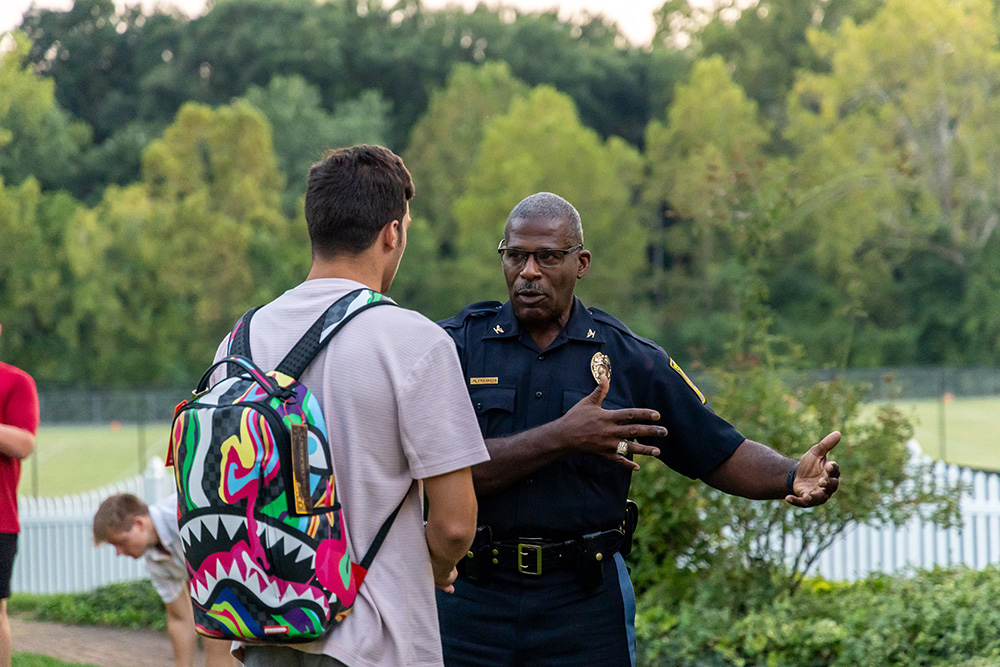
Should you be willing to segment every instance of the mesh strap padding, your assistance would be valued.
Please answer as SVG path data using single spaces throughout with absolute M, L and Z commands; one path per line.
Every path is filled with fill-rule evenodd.
M 244 314 L 238 322 L 231 333 L 228 352 L 228 356 L 241 356 L 246 358 L 250 358 L 250 348 L 249 327 L 251 319 L 255 313 L 262 306 L 257 306 Z M 238 369 L 230 365 L 227 369 L 228 377 L 231 377 L 239 373 Z
M 349 293 L 339 299 L 326 310 L 313 324 L 279 364 L 275 370 L 297 380 L 320 351 L 328 344 L 333 335 L 354 316 L 371 307 L 384 304 L 396 305 L 391 299 L 370 289 L 360 288 Z

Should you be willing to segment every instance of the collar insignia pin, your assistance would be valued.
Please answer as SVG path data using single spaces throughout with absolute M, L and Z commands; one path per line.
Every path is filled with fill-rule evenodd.
M 595 334 L 595 331 L 591 329 L 588 329 L 587 336 L 587 338 L 594 338 Z
M 497 325 L 494 329 L 495 333 L 500 334 L 504 333 L 504 331 L 500 325 Z
M 600 352 L 595 353 L 590 362 L 590 368 L 596 383 L 599 383 L 601 375 L 607 376 L 610 381 L 611 373 L 611 365 L 610 358 Z

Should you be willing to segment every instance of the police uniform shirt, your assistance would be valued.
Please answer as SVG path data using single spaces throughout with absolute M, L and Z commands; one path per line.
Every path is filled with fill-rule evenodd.
M 727 459 L 745 439 L 736 429 L 712 411 L 701 394 L 660 346 L 631 332 L 620 320 L 575 300 L 569 321 L 547 350 L 541 351 L 529 333 L 521 329 L 510 303 L 480 302 L 466 307 L 455 317 L 439 322 L 455 341 L 484 439 L 508 436 L 554 421 L 597 387 L 589 364 L 596 351 L 609 356 L 612 369 L 609 392 L 601 406 L 607 409 L 635 407 L 658 410 L 668 436 L 638 440 L 661 449 L 660 459 L 671 468 L 691 478 L 701 478 Z M 561 540 L 616 527 L 622 522 L 631 476 L 630 469 L 598 455 L 574 453 L 565 455 L 500 492 L 479 496 L 478 524 L 491 526 L 494 539 L 529 537 Z

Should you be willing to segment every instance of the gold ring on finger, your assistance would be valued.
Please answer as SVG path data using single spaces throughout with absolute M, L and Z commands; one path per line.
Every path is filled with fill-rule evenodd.
M 617 446 L 617 454 L 620 456 L 626 456 L 629 452 L 629 442 L 624 440 L 620 440 Z

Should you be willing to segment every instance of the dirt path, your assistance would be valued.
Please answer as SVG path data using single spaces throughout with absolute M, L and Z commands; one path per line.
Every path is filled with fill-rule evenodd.
M 64 661 L 102 667 L 173 667 L 173 651 L 166 632 L 139 631 L 87 626 L 67 626 L 53 623 L 30 621 L 10 616 L 14 651 L 39 654 L 57 658 Z M 204 665 L 204 659 L 200 654 L 195 664 Z

